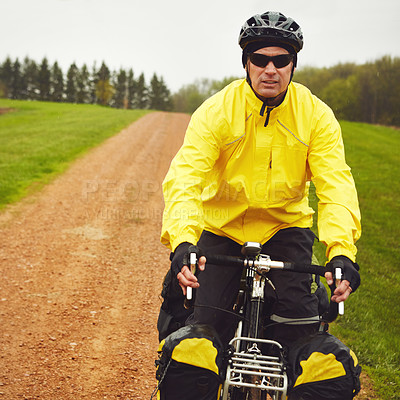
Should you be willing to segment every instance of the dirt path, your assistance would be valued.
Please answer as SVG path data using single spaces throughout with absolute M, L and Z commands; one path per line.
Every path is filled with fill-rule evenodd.
M 161 185 L 171 159 L 181 144 L 189 117 L 183 114 L 153 113 L 144 117 L 78 161 L 62 176 L 34 197 L 12 207 L 0 215 L 0 399 L 78 400 L 83 399 L 149 399 L 155 385 L 154 366 L 157 344 L 156 321 L 160 304 L 159 295 L 162 279 L 168 267 L 168 250 L 159 243 L 160 224 L 163 207 Z M 359 399 L 376 399 L 365 391 Z
M 35 198 L 11 208 L 0 216 L 0 362 L 0 399 L 148 399 L 154 386 L 154 361 L 157 347 L 156 322 L 162 278 L 168 268 L 168 251 L 159 243 L 160 223 L 163 206 L 161 191 L 161 183 L 173 155 L 181 144 L 189 117 L 179 114 L 155 113 L 146 116 L 77 162 L 64 174 Z

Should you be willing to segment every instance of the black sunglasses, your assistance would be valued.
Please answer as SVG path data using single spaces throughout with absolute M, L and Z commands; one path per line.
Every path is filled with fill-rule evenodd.
M 256 65 L 257 67 L 264 68 L 272 61 L 273 65 L 277 68 L 282 68 L 286 66 L 292 61 L 293 61 L 294 55 L 295 54 L 283 54 L 275 56 L 267 56 L 263 54 L 257 53 L 250 53 L 249 58 L 252 64 Z

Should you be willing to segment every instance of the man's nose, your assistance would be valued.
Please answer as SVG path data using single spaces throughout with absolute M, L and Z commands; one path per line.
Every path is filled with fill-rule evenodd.
M 276 72 L 276 68 L 272 61 L 271 61 L 266 65 L 265 70 L 265 72 L 269 73 L 273 73 Z

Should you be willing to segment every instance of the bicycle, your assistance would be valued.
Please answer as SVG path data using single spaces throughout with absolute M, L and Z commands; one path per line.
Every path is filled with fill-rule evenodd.
M 235 335 L 229 344 L 225 380 L 221 391 L 220 400 L 282 400 L 286 399 L 288 388 L 288 381 L 283 346 L 277 341 L 262 338 L 262 329 L 261 308 L 264 301 L 264 290 L 266 284 L 272 284 L 267 277 L 269 271 L 273 269 L 324 276 L 328 270 L 325 266 L 290 263 L 271 260 L 268 255 L 261 254 L 261 244 L 254 242 L 246 242 L 242 249 L 243 258 L 206 254 L 207 262 L 214 265 L 223 265 L 244 268 L 243 286 L 240 290 L 235 307 L 235 311 L 240 319 L 238 323 Z M 336 319 L 337 315 L 344 312 L 343 303 L 330 302 L 328 310 L 314 322 L 320 323 L 320 330 L 327 330 L 328 324 Z M 332 294 L 341 278 L 341 269 L 337 267 L 334 273 L 334 284 L 330 286 Z M 194 272 L 197 262 L 195 253 L 190 253 L 190 268 Z M 192 301 L 192 290 L 188 286 L 187 301 Z

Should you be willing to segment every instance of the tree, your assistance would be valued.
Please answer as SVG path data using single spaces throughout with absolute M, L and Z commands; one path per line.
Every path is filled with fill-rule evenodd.
M 149 108 L 153 109 L 166 111 L 171 110 L 172 106 L 170 91 L 165 84 L 162 78 L 158 78 L 155 73 L 152 78 L 150 83 L 149 94 L 148 93 L 149 99 Z
M 358 81 L 354 75 L 350 75 L 347 79 L 343 78 L 338 78 L 330 81 L 322 91 L 321 97 L 333 110 L 337 118 L 352 121 L 357 120 L 358 89 Z
M 0 78 L 0 98 L 2 98 L 6 97 L 6 87 L 2 80 Z
M 77 103 L 90 103 L 91 101 L 90 86 L 90 74 L 86 65 L 85 63 L 80 70 L 77 70 L 76 81 L 77 97 L 76 99 Z
M 132 108 L 134 107 L 134 101 L 135 95 L 137 88 L 137 83 L 134 78 L 133 70 L 131 69 L 130 69 L 127 76 L 127 108 L 131 109 Z
M 67 80 L 65 96 L 66 96 L 66 101 L 69 102 L 73 103 L 77 102 L 77 79 L 78 69 L 75 63 L 72 63 L 67 72 Z
M 12 66 L 11 85 L 11 98 L 14 99 L 21 99 L 23 95 L 22 95 L 24 87 L 23 86 L 23 82 L 21 69 L 21 65 L 18 59 L 19 58 L 17 58 Z
M 58 102 L 64 101 L 63 100 L 64 94 L 64 82 L 63 73 L 57 62 L 55 62 L 52 67 L 50 77 L 50 97 L 51 101 Z
M 103 62 L 97 74 L 96 85 L 95 84 L 96 89 L 95 91 L 96 95 L 97 103 L 104 105 L 108 105 L 114 94 L 114 89 L 110 82 L 111 73 L 107 66 Z
M 28 99 L 27 82 L 27 78 L 25 72 L 25 65 L 26 57 L 22 63 L 21 65 L 20 63 L 19 70 L 19 82 L 18 99 Z
M 184 86 L 176 93 L 173 96 L 174 111 L 178 112 L 182 112 L 191 114 L 202 104 L 207 97 L 207 94 L 201 93 L 196 83 L 192 83 L 194 84 L 189 84 Z
M 101 80 L 97 82 L 96 87 L 96 96 L 98 104 L 100 104 L 104 106 L 109 104 L 109 103 L 112 98 L 114 93 L 114 89 L 113 87 L 108 80 L 105 81 Z
M 148 105 L 148 90 L 145 82 L 145 78 L 143 72 L 139 77 L 136 84 L 136 92 L 134 98 L 133 104 L 133 108 L 140 109 L 146 109 Z
M 51 75 L 48 63 L 47 58 L 43 58 L 42 62 L 39 68 L 38 77 L 39 99 L 42 100 L 50 100 L 50 75 Z
M 39 98 L 38 77 L 38 67 L 35 61 L 25 57 L 22 66 L 22 71 L 24 83 L 24 89 L 23 98 L 32 100 L 36 100 Z
M 322 68 L 320 69 L 312 67 L 306 67 L 296 70 L 293 79 L 296 82 L 300 82 L 311 90 L 316 96 L 320 97 L 323 90 L 327 83 L 328 82 L 337 77 L 332 77 L 332 74 L 328 68 Z
M 391 106 L 391 119 L 386 123 L 399 127 L 400 125 L 400 112 L 399 114 L 400 106 L 400 58 L 393 58 L 390 63 L 391 67 L 391 74 L 389 78 L 391 82 L 390 89 L 388 96 L 388 101 Z
M 240 77 L 232 76 L 230 76 L 219 81 L 217 80 L 213 80 L 210 82 L 208 91 L 206 92 L 208 97 L 223 89 L 226 86 L 236 80 L 241 79 Z
M 376 60 L 374 64 L 376 73 L 375 79 L 373 82 L 376 88 L 376 113 L 377 123 L 387 125 L 397 124 L 400 118 L 399 115 L 399 102 L 400 84 L 399 80 L 400 76 L 400 58 L 394 59 L 389 56 L 385 56 L 380 59 Z
M 3 92 L 2 96 L 7 97 L 11 97 L 11 86 L 13 70 L 13 65 L 11 60 L 8 56 L 2 65 L 1 64 L 0 73 L 0 91 Z
M 114 84 L 115 89 L 114 98 L 113 97 L 114 102 L 114 106 L 117 108 L 128 108 L 127 89 L 127 76 L 126 72 L 122 69 L 120 69 L 120 70 L 116 76 L 115 85 Z
M 227 77 L 220 81 L 216 80 L 204 79 L 197 80 L 192 84 L 183 86 L 178 92 L 173 95 L 173 109 L 178 112 L 193 113 L 206 99 L 220 90 L 230 83 L 239 78 L 235 77 Z

